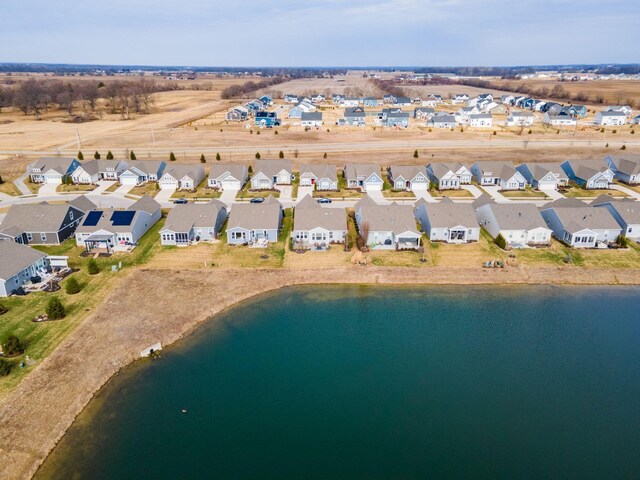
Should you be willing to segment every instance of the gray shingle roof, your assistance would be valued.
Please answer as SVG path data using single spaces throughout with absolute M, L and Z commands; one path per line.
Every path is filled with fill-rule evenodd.
M 640 154 L 629 154 L 624 156 L 612 155 L 611 158 L 617 170 L 625 174 L 632 175 L 636 175 L 640 173 Z
M 161 166 L 165 164 L 165 162 L 161 160 L 135 160 L 130 163 L 128 170 L 134 167 L 140 171 L 148 175 L 151 174 L 157 174 Z
M 86 212 L 96 208 L 97 205 L 85 195 L 82 195 L 69 202 L 70 205 L 82 211 L 82 212 Z
M 337 172 L 335 166 L 324 164 L 305 164 L 300 166 L 300 176 L 305 177 L 313 175 L 318 179 L 323 178 L 327 178 L 333 181 L 337 182 Z
M 2 228 L 13 226 L 20 228 L 24 232 L 57 232 L 63 224 L 70 207 L 68 204 L 49 204 L 44 202 L 36 204 L 17 204 L 10 207 L 2 223 Z
M 360 208 L 363 223 L 368 223 L 370 231 L 390 231 L 397 235 L 407 232 L 412 232 L 418 235 L 413 207 L 409 205 L 400 205 L 395 202 L 387 205 L 378 205 L 373 200 L 367 201 L 363 199 L 356 204 L 356 211 Z
M 30 266 L 39 260 L 46 257 L 47 255 L 30 247 L 18 244 L 11 240 L 0 241 L 0 279 L 7 280 Z
M 532 204 L 502 204 L 492 203 L 491 208 L 497 221 L 498 225 L 501 230 L 530 230 L 536 228 L 548 228 L 538 209 Z
M 284 170 L 290 173 L 292 172 L 292 163 L 290 160 L 280 159 L 262 159 L 260 160 L 255 160 L 254 175 L 261 173 L 270 178 L 276 175 L 281 171 Z
M 294 215 L 294 230 L 307 231 L 316 228 L 323 228 L 327 230 L 340 230 L 347 231 L 346 211 L 342 208 L 334 208 L 324 207 L 317 203 L 311 196 L 307 195 L 298 204 L 295 209 Z
M 426 210 L 430 223 L 433 228 L 448 228 L 460 225 L 469 228 L 477 228 L 478 224 L 474 209 L 471 204 L 455 203 L 450 198 L 444 198 L 440 203 L 425 203 Z
M 38 168 L 43 173 L 51 169 L 56 171 L 61 174 L 65 174 L 67 171 L 71 163 L 77 159 L 70 157 L 41 157 L 36 161 L 32 164 L 31 169 Z
M 211 166 L 210 171 L 209 177 L 215 179 L 219 178 L 224 175 L 228 174 L 237 179 L 241 181 L 243 180 L 245 176 L 246 166 L 236 163 L 228 164 L 224 164 L 216 163 Z
M 344 171 L 346 179 L 355 179 L 361 176 L 365 178 L 365 179 L 369 177 L 374 173 L 380 177 L 380 169 L 377 165 L 373 164 L 365 164 L 353 163 L 351 164 L 347 164 Z
M 301 121 L 322 121 L 322 112 L 302 112 L 301 117 Z
M 426 177 L 426 172 L 424 166 L 410 165 L 407 166 L 403 165 L 395 165 L 389 167 L 389 171 L 391 176 L 394 180 L 401 177 L 405 180 L 411 180 L 417 175 L 421 173 Z
M 136 210 L 143 211 L 152 215 L 161 208 L 161 205 L 154 199 L 150 195 L 145 195 L 142 197 L 126 209 L 129 210 Z
M 270 230 L 279 228 L 279 222 L 281 205 L 277 199 L 270 195 L 263 203 L 257 204 L 234 204 L 228 219 L 227 231 L 234 228 L 242 228 L 247 230 L 260 229 Z
M 214 200 L 205 204 L 185 204 L 175 206 L 168 214 L 163 230 L 169 230 L 175 232 L 187 232 L 194 228 L 212 228 L 216 226 L 216 220 L 221 209 L 226 209 L 225 205 L 220 201 Z
M 609 211 L 605 208 L 594 208 L 583 203 L 582 205 L 575 204 L 561 203 L 557 201 L 559 203 L 553 202 L 542 207 L 541 210 L 553 209 L 568 232 L 576 232 L 585 229 L 619 229 L 620 227 Z

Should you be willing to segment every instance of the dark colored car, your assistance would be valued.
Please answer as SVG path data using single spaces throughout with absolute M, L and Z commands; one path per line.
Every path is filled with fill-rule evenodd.
M 323 204 L 327 204 L 332 203 L 332 200 L 329 198 L 318 198 L 317 201 L 317 203 Z
M 250 201 L 250 203 L 260 203 L 264 202 L 264 198 L 262 197 L 255 197 L 257 198 L 252 198 Z
M 180 198 L 173 201 L 174 204 L 187 204 L 188 202 L 189 201 L 185 198 Z

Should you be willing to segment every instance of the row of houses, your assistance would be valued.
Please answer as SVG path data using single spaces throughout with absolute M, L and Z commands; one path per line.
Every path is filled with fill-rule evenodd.
M 273 100 L 271 96 L 267 95 L 264 95 L 259 98 L 250 101 L 242 105 L 238 105 L 231 108 L 225 115 L 225 120 L 235 122 L 242 122 L 247 120 L 251 117 L 255 117 L 260 112 L 264 111 L 273 104 Z

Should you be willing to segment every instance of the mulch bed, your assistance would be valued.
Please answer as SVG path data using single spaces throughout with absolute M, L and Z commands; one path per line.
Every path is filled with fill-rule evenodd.
M 49 319 L 48 315 L 46 313 L 32 319 L 32 322 L 37 323 L 50 322 L 62 320 L 64 319 L 64 317 L 60 319 Z

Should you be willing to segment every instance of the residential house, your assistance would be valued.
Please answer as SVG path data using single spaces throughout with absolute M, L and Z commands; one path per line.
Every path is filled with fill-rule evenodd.
M 562 115 L 569 115 L 575 117 L 585 117 L 587 114 L 587 107 L 579 105 L 569 105 L 561 108 L 559 114 Z
M 367 232 L 366 244 L 372 249 L 416 249 L 420 247 L 421 234 L 417 230 L 416 221 L 412 205 L 400 205 L 394 202 L 390 204 L 380 205 L 374 202 L 369 196 L 366 196 L 355 204 L 355 219 L 360 233 Z
M 366 115 L 364 110 L 362 107 L 356 106 L 358 107 L 346 108 L 344 112 L 344 123 L 348 125 L 361 126 L 365 126 L 366 123 L 365 120 Z
M 317 111 L 317 107 L 313 104 L 309 102 L 303 102 L 305 101 L 299 103 L 289 110 L 288 114 L 288 118 L 301 118 L 303 113 L 308 113 Z
M 378 115 L 378 121 L 382 126 L 393 127 L 402 127 L 406 128 L 409 124 L 410 115 L 408 112 L 404 112 L 398 108 L 386 108 L 381 111 Z
M 265 159 L 255 161 L 254 173 L 251 179 L 251 189 L 258 190 L 273 189 L 275 185 L 290 185 L 292 180 L 292 161 L 281 159 L 275 160 Z
M 273 100 L 271 96 L 267 95 L 263 95 L 258 99 L 262 104 L 265 109 L 273 104 Z
M 75 232 L 76 244 L 84 247 L 89 252 L 97 250 L 103 250 L 109 253 L 116 251 L 129 251 L 138 244 L 138 242 L 161 217 L 161 207 L 159 203 L 149 196 L 145 195 L 125 210 L 107 209 L 98 208 L 87 213 Z
M 332 103 L 337 104 L 342 104 L 343 101 L 345 96 L 342 94 L 332 94 Z
M 481 128 L 491 128 L 493 119 L 491 114 L 482 113 L 478 114 L 473 114 L 469 115 L 468 119 L 468 123 L 470 127 Z
M 182 165 L 168 166 L 158 181 L 160 189 L 195 190 L 205 178 L 204 168 L 202 166 L 193 164 L 184 164 Z
M 228 111 L 225 116 L 226 121 L 242 122 L 247 120 L 249 116 L 249 111 L 246 107 L 242 106 L 236 106 Z
M 248 180 L 248 171 L 247 166 L 240 163 L 226 164 L 214 163 L 211 167 L 208 179 L 208 187 L 224 191 L 229 190 L 238 190 L 242 189 Z
M 123 185 L 140 185 L 149 182 L 157 182 L 162 176 L 166 167 L 166 163 L 161 160 L 136 160 L 131 163 L 127 169 L 120 174 L 120 183 Z
M 306 127 L 321 127 L 323 123 L 323 116 L 322 112 L 303 112 L 301 115 L 301 126 Z
M 507 126 L 529 126 L 533 125 L 534 121 L 534 113 L 527 111 L 514 111 L 510 113 L 507 119 Z
M 255 125 L 259 127 L 264 127 L 269 128 L 280 125 L 280 121 L 277 116 L 276 112 L 259 111 L 255 115 Z
M 509 246 L 513 247 L 534 246 L 545 246 L 550 244 L 552 231 L 546 224 L 539 211 L 532 203 L 510 203 L 498 204 L 485 194 L 484 194 L 473 202 L 477 220 L 481 227 L 485 228 L 494 239 L 501 235 Z
M 548 113 L 551 115 L 558 115 L 560 112 L 563 106 L 561 104 L 554 102 L 547 102 L 541 110 L 544 113 Z
M 623 112 L 629 118 L 632 114 L 632 110 L 631 106 L 627 105 L 619 105 L 617 106 L 609 106 L 605 107 L 604 111 L 610 111 Z
M 632 119 L 632 124 L 635 125 L 640 125 L 640 115 L 637 116 Z
M 486 106 L 483 110 L 484 113 L 489 113 L 493 115 L 503 115 L 508 113 L 508 109 L 504 104 L 500 104 L 495 102 L 492 102 Z
M 69 205 L 81 211 L 83 214 L 94 209 L 98 206 L 85 195 L 81 195 L 70 201 Z
M 461 189 L 460 185 L 471 184 L 472 174 L 470 170 L 464 165 L 458 162 L 459 163 L 435 163 L 427 165 L 427 174 L 431 182 L 433 182 L 439 190 Z
M 470 98 L 469 95 L 465 94 L 456 94 L 452 97 L 451 101 L 453 104 L 464 103 L 468 102 Z
M 614 174 L 615 178 L 627 184 L 632 185 L 640 184 L 640 155 L 636 154 L 626 154 L 622 156 L 616 155 L 609 155 L 605 158 L 605 162 L 609 168 Z
M 394 101 L 395 103 L 395 96 L 390 94 L 385 94 L 383 97 L 383 103 L 386 104 L 392 104 Z
M 607 208 L 596 208 L 588 205 L 574 198 L 564 198 L 547 204 L 540 208 L 541 215 L 557 239 L 575 248 L 595 248 L 600 243 L 613 243 L 622 232 L 622 228 Z
M 367 107 L 375 107 L 381 105 L 382 103 L 378 98 L 374 97 L 364 97 L 363 100 L 363 105 Z
M 474 114 L 479 114 L 480 110 L 474 106 L 463 106 L 456 112 L 455 116 L 457 123 L 468 123 L 470 116 Z
M 205 204 L 189 204 L 177 205 L 169 212 L 164 227 L 160 231 L 161 245 L 187 246 L 202 241 L 210 241 L 215 240 L 227 218 L 227 209 L 224 203 L 215 199 Z
M 427 120 L 432 117 L 435 113 L 435 112 L 434 108 L 426 107 L 418 107 L 414 109 L 414 113 L 413 117 L 416 119 L 425 120 Z
M 473 206 L 466 203 L 454 203 L 450 198 L 443 198 L 441 202 L 437 203 L 428 203 L 423 199 L 418 200 L 415 207 L 415 215 L 431 242 L 462 243 L 478 242 L 480 235 L 480 230 Z
M 289 94 L 285 94 L 283 98 L 284 102 L 287 103 L 291 103 L 293 104 L 298 103 L 299 100 L 297 95 Z
M 71 174 L 72 181 L 76 184 L 94 184 L 101 180 L 117 181 L 119 177 L 129 166 L 127 162 L 120 160 L 107 160 L 96 159 L 80 164 Z
M 258 114 L 258 112 L 259 112 L 263 111 L 264 107 L 260 101 L 256 99 L 253 100 L 244 104 L 245 109 L 246 108 L 250 115 L 254 116 Z
M 361 102 L 359 97 L 344 97 L 341 102 L 341 105 L 345 107 L 357 107 Z
M 596 114 L 595 124 L 601 126 L 621 126 L 626 124 L 628 116 L 624 112 L 620 111 L 601 111 Z
M 396 106 L 408 106 L 412 105 L 412 101 L 411 98 L 407 97 L 394 97 L 393 105 Z
M 555 126 L 577 126 L 577 120 L 575 117 L 568 115 L 557 115 L 551 114 L 547 112 L 544 115 L 543 119 L 543 123 L 548 125 Z
M 519 165 L 516 168 L 533 188 L 539 190 L 557 190 L 558 187 L 563 187 L 568 185 L 569 179 L 559 163 L 546 163 L 527 163 Z
M 440 113 L 435 113 L 437 114 L 433 115 L 427 125 L 436 128 L 454 128 L 457 124 L 455 117 L 453 115 Z
M 51 245 L 57 245 L 72 236 L 85 212 L 69 204 L 50 204 L 43 202 L 28 204 L 15 204 L 10 207 L 0 227 L 0 240 L 9 239 L 22 244 Z
M 41 157 L 28 167 L 29 178 L 32 183 L 62 184 L 64 177 L 68 176 L 81 164 L 76 158 L 64 157 Z
M 322 103 L 326 101 L 326 99 L 325 95 L 320 94 L 316 94 L 311 97 L 311 102 L 315 104 L 320 103 Z
M 525 190 L 527 182 L 524 176 L 514 168 L 511 162 L 488 161 L 490 162 L 475 162 L 471 168 L 471 171 L 478 183 L 483 186 L 499 186 L 501 190 Z
M 348 188 L 359 188 L 363 191 L 381 191 L 384 183 L 378 166 L 374 164 L 347 164 L 344 169 L 344 174 Z
M 424 167 L 422 166 L 411 165 L 407 166 L 401 165 L 396 165 L 388 167 L 388 176 L 394 190 L 419 191 L 427 191 L 429 188 L 429 181 Z
M 344 243 L 347 232 L 347 217 L 344 208 L 330 208 L 322 206 L 315 201 L 311 196 L 307 195 L 295 206 L 294 217 L 294 223 L 291 237 L 294 241 L 294 247 L 298 249 L 310 249 L 314 251 L 323 251 L 328 249 L 330 244 L 339 243 Z
M 24 285 L 30 282 L 32 277 L 40 276 L 49 269 L 49 263 L 46 254 L 27 246 L 10 241 L 0 241 L 0 297 L 6 297 L 14 293 Z
M 608 189 L 614 178 L 614 174 L 612 170 L 607 167 L 605 163 L 599 160 L 567 160 L 561 164 L 561 166 L 571 181 L 575 183 L 579 186 L 588 189 Z
M 315 186 L 316 190 L 321 191 L 338 190 L 338 180 L 335 166 L 323 164 L 306 164 L 301 166 L 299 180 L 300 178 L 300 186 Z
M 640 242 L 640 202 L 628 198 L 622 199 L 615 199 L 606 194 L 602 194 L 589 205 L 595 208 L 606 208 L 616 221 L 622 230 L 622 234 L 629 239 Z
M 247 245 L 266 247 L 269 242 L 277 242 L 280 229 L 282 225 L 283 213 L 281 203 L 270 194 L 265 201 L 261 203 L 234 204 L 229 216 L 226 231 L 228 244 L 233 245 Z

